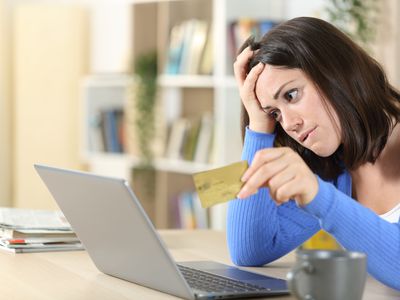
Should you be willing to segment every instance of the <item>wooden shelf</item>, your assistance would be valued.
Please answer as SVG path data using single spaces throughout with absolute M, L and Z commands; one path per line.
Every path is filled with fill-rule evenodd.
M 158 77 L 158 84 L 162 87 L 196 87 L 213 88 L 215 85 L 215 80 L 213 76 L 195 75 L 166 75 L 164 74 Z
M 224 88 L 237 88 L 236 80 L 235 80 L 234 76 L 222 76 L 218 77 L 214 76 L 196 75 L 171 75 L 163 74 L 158 77 L 158 86 L 163 87 L 194 88 L 215 88 L 219 87 Z
M 154 167 L 156 170 L 191 175 L 191 174 L 203 171 L 217 167 L 217 165 L 205 164 L 182 160 L 172 160 L 165 158 L 158 158 L 154 160 Z M 91 165 L 102 164 L 106 164 L 111 166 L 124 165 L 133 168 L 139 165 L 140 161 L 139 158 L 128 154 L 99 152 L 100 153 L 92 153 L 87 155 L 87 160 Z

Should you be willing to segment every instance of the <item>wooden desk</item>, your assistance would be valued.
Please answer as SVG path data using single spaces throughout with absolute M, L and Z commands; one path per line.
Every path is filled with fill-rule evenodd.
M 0 291 L 2 299 L 13 300 L 39 299 L 43 300 L 84 299 L 108 300 L 119 299 L 178 299 L 178 298 L 100 273 L 96 268 L 85 251 L 75 252 L 54 252 L 48 253 L 14 254 L 0 252 Z M 230 264 L 224 233 L 213 231 L 186 231 L 173 230 L 169 231 L 160 231 L 161 235 L 176 261 L 199 260 L 213 260 L 224 263 Z M 372 300 L 389 299 L 400 299 L 400 293 L 384 286 L 369 277 L 364 299 Z M 265 274 L 285 278 L 286 273 L 294 260 L 294 255 L 290 254 L 264 268 L 247 268 Z M 276 298 L 282 300 L 295 298 L 288 296 Z

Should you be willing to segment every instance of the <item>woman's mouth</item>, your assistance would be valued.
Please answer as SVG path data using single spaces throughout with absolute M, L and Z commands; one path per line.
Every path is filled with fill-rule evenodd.
M 314 128 L 307 130 L 303 133 L 300 135 L 299 140 L 302 144 L 303 143 L 307 140 L 311 133 L 312 134 L 316 128 L 315 126 Z

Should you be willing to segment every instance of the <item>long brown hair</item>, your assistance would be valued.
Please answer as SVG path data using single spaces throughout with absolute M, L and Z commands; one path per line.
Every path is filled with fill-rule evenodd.
M 319 157 L 311 151 L 303 147 L 289 136 L 277 122 L 275 146 L 288 146 L 298 152 L 313 171 L 325 179 L 335 179 L 342 172 L 344 168 L 353 169 L 367 162 L 374 162 L 382 151 L 393 128 L 400 118 L 400 93 L 390 85 L 381 66 L 361 48 L 343 33 L 332 25 L 320 19 L 308 17 L 299 17 L 282 23 L 271 30 L 257 43 L 251 37 L 242 46 L 240 52 L 245 48 L 250 45 L 253 50 L 257 50 L 248 65 L 248 71 L 260 62 L 271 65 L 290 69 L 295 68 L 302 70 L 307 77 L 312 80 L 324 100 L 329 102 L 338 115 L 342 131 L 342 145 L 329 157 Z M 249 122 L 248 115 L 242 104 L 242 135 Z

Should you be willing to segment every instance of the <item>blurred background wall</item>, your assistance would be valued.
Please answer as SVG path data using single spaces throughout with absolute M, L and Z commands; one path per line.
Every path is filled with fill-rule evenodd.
M 12 183 L 11 176 L 12 154 L 11 125 L 11 104 L 12 106 L 11 95 L 11 49 L 10 45 L 11 41 L 10 22 L 11 24 L 10 5 L 6 1 L 0 0 L 0 83 L 0 205 L 12 205 Z
M 88 13 L 86 9 L 78 5 L 64 4 L 36 4 L 26 3 L 15 6 L 12 31 L 13 59 L 13 103 L 12 126 L 13 148 L 12 179 L 14 183 L 12 192 L 14 205 L 20 207 L 28 206 L 35 207 L 48 207 L 48 194 L 38 182 L 38 178 L 32 167 L 34 163 L 40 162 L 74 168 L 79 168 L 79 109 L 79 86 L 81 78 L 88 72 Z
M 48 193 L 39 182 L 33 168 L 33 163 L 37 162 L 52 163 L 76 168 L 80 167 L 78 148 L 79 86 L 82 76 L 88 72 L 88 8 L 79 3 L 74 4 L 40 1 L 9 1 L 1 0 L 1 20 L 0 24 L 1 36 L 0 48 L 1 54 L 1 97 L 0 156 L 1 162 L 0 179 L 0 204 L 36 208 L 55 207 Z

